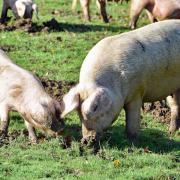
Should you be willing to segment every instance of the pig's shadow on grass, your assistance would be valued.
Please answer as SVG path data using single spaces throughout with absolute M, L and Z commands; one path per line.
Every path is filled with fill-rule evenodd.
M 163 153 L 180 150 L 180 142 L 178 141 L 172 140 L 168 137 L 167 133 L 156 129 L 151 129 L 145 128 L 147 129 L 141 129 L 139 137 L 137 141 L 133 143 L 133 147 L 134 146 L 138 148 L 147 148 L 151 151 L 155 153 Z M 114 126 L 108 129 L 108 130 L 104 135 L 102 140 L 101 141 L 101 145 L 103 146 L 107 146 L 111 148 L 116 148 L 120 150 L 124 150 L 126 148 L 131 148 L 132 146 L 132 142 L 131 142 L 126 138 L 125 133 L 125 127 L 121 125 L 122 126 Z M 82 138 L 81 127 L 81 126 L 76 124 L 72 124 L 70 125 L 66 125 L 66 128 L 67 132 L 70 132 L 74 139 L 78 141 Z
M 141 129 L 138 141 L 134 142 L 133 145 L 134 146 L 138 148 L 144 148 L 148 147 L 149 150 L 156 153 L 164 153 L 174 151 L 179 151 L 180 149 L 180 143 L 179 141 L 171 140 L 169 136 L 168 137 L 167 132 L 165 132 L 155 129 L 143 128 L 145 129 Z M 117 126 L 113 126 L 106 131 L 101 141 L 101 145 L 103 146 L 107 146 L 111 148 L 116 148 L 120 150 L 124 150 L 126 148 L 131 148 L 133 143 L 129 141 L 126 137 L 124 132 L 126 128 L 122 125 L 115 125 Z M 66 135 L 70 135 L 75 141 L 80 141 L 82 137 L 81 127 L 80 123 L 76 124 L 70 124 L 66 123 L 65 127 L 65 131 Z M 20 122 L 20 118 L 19 115 L 15 114 L 12 116 L 17 117 L 13 120 L 17 123 L 22 123 L 23 125 L 24 121 L 22 119 Z M 68 122 L 72 122 L 71 118 L 70 120 L 69 118 Z
M 51 21 L 45 22 L 44 21 L 43 25 L 48 27 L 49 29 L 49 31 L 60 31 L 77 32 L 81 33 L 85 32 L 98 31 L 104 31 L 119 32 L 121 30 L 128 30 L 128 28 L 126 27 L 118 27 L 108 26 L 100 25 L 84 24 L 78 24 L 57 22 L 58 21 L 53 21 L 53 18 Z
M 23 20 L 18 20 L 14 22 L 14 25 L 6 25 L 0 24 L 0 32 L 1 30 L 6 31 L 13 31 L 17 29 L 22 29 L 28 32 L 29 33 L 48 32 L 58 32 L 65 31 L 77 33 L 81 33 L 95 31 L 104 31 L 119 32 L 123 30 L 128 30 L 128 28 L 123 26 L 119 27 L 109 26 L 102 25 L 84 24 L 79 24 L 58 22 L 55 18 L 52 18 L 51 20 L 43 22 L 42 23 L 41 25 L 34 22 Z
M 173 140 L 164 132 L 156 129 L 151 129 L 147 128 L 145 129 L 141 129 L 138 140 L 132 143 L 126 138 L 125 131 L 125 127 L 123 126 L 112 126 L 114 127 L 110 128 L 108 132 L 106 133 L 102 143 L 106 142 L 104 141 L 108 142 L 108 146 L 112 147 L 113 148 L 117 148 L 120 150 L 131 147 L 133 143 L 133 145 L 138 148 L 144 148 L 148 147 L 149 150 L 156 153 L 162 153 L 167 152 L 176 151 L 180 150 L 180 142 Z

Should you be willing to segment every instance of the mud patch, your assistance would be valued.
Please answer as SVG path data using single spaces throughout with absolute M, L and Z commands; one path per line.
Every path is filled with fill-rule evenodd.
M 29 19 L 22 19 L 16 20 L 14 24 L 13 25 L 1 24 L 0 25 L 0 32 L 3 31 L 14 31 L 18 29 L 24 30 L 25 31 L 31 34 L 31 33 L 35 34 L 34 33 L 44 32 L 57 31 L 63 31 L 63 29 L 55 18 L 53 18 L 50 20 L 42 23 L 42 25 L 38 25 L 38 24 L 33 22 Z
M 170 121 L 170 115 L 171 117 L 170 109 L 167 104 L 165 100 L 161 100 L 163 101 L 159 101 L 152 103 L 145 103 L 143 109 L 143 110 L 146 114 L 148 112 L 152 114 L 154 119 L 159 121 L 160 122 L 165 123 L 169 123 Z
M 67 92 L 74 86 L 75 86 L 75 82 L 69 81 L 57 81 L 53 80 L 41 79 L 42 84 L 44 87 L 46 92 L 59 101 L 62 100 L 63 95 Z
M 20 131 L 14 130 L 13 132 L 9 132 L 7 136 L 5 136 L 2 134 L 1 133 L 0 140 L 0 147 L 3 147 L 1 146 L 12 144 L 10 143 L 19 137 L 19 136 L 28 137 L 28 131 L 24 129 L 25 130 Z

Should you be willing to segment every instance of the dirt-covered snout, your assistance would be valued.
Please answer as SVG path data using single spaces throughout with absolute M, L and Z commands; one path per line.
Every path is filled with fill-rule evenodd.
M 44 109 L 44 118 L 45 122 L 48 122 L 46 123 L 45 124 L 45 128 L 47 125 L 47 128 L 51 130 L 50 132 L 48 129 L 48 133 L 55 135 L 56 135 L 61 131 L 64 124 L 64 123 L 60 117 L 61 113 L 59 101 L 58 103 L 56 100 L 53 100 L 49 103 L 41 103 Z
M 36 127 L 38 127 L 44 131 L 45 132 L 51 135 L 58 135 L 58 133 L 62 130 L 63 126 L 64 125 L 62 120 L 60 117 L 60 105 L 57 101 L 53 99 L 47 100 L 46 99 L 42 101 L 41 100 L 38 106 L 36 108 L 34 107 L 28 117 L 28 114 L 26 114 L 26 119 Z
M 96 134 L 101 134 L 106 128 L 110 126 L 114 119 L 115 112 L 112 110 L 114 109 L 113 104 L 113 99 L 111 93 L 107 88 L 101 87 L 95 88 L 93 91 L 89 89 L 80 88 L 79 86 L 74 87 L 76 88 L 71 89 L 69 93 L 64 96 L 63 101 L 64 105 L 64 109 L 62 113 L 62 117 L 63 117 L 70 112 L 76 109 L 78 111 L 82 124 L 82 130 L 83 138 L 86 138 L 90 136 L 96 136 Z

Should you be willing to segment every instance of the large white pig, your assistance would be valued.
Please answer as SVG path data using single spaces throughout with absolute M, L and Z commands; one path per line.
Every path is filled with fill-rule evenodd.
M 140 127 L 140 113 L 143 102 L 151 102 L 163 99 L 171 94 L 169 106 L 170 105 L 172 112 L 170 131 L 172 133 L 179 127 L 180 115 L 180 20 L 167 20 L 152 24 L 142 28 L 129 32 L 103 39 L 92 48 L 85 59 L 81 67 L 79 84 L 70 90 L 63 98 L 62 107 L 63 105 L 62 117 L 63 117 L 74 109 L 78 110 L 82 125 L 83 138 L 87 138 L 90 136 L 95 137 L 109 127 L 118 116 L 122 108 L 125 108 L 126 118 L 126 131 L 129 138 L 135 138 L 138 134 Z
M 133 0 L 131 1 L 130 18 L 131 18 L 130 22 L 129 26 L 130 24 L 131 29 L 135 29 L 137 21 L 143 9 L 146 9 L 147 14 L 151 22 L 152 23 L 156 21 L 159 21 L 167 19 L 180 19 L 180 0 Z
M 55 135 L 57 134 L 61 127 L 60 120 L 60 107 L 59 103 L 51 98 L 45 91 L 41 83 L 36 76 L 14 64 L 6 55 L 1 49 L 0 52 L 0 105 L 1 131 L 1 135 L 6 136 L 8 132 L 9 118 L 9 112 L 13 110 L 18 112 L 24 119 L 29 133 L 29 137 L 32 142 L 36 142 L 36 136 L 34 131 L 34 127 L 39 128 L 48 133 Z
M 17 19 L 20 18 L 28 18 L 32 19 L 33 13 L 34 11 L 36 14 L 38 19 L 38 10 L 37 6 L 34 2 L 33 0 L 3 0 L 3 4 L 1 18 L 1 23 L 4 23 L 6 21 L 7 13 L 8 9 L 11 9 L 14 15 Z

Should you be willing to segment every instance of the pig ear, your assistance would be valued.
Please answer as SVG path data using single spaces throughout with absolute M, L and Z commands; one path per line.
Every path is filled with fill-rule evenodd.
M 77 86 L 73 88 L 63 97 L 63 100 L 61 104 L 62 113 L 61 114 L 61 118 L 62 118 L 69 113 L 74 110 L 78 108 L 80 104 L 80 95 L 77 89 Z
M 102 115 L 108 111 L 112 105 L 112 99 L 110 95 L 110 93 L 107 89 L 103 88 L 99 88 L 89 97 L 90 98 L 85 101 L 83 107 L 84 105 L 86 106 L 85 108 L 86 110 L 85 111 L 88 118 L 91 119 L 98 117 L 100 115 Z M 86 105 L 85 104 L 86 102 Z
M 23 17 L 25 13 L 25 8 L 26 8 L 24 4 L 18 1 L 16 1 L 15 6 L 15 11 L 19 17 Z

